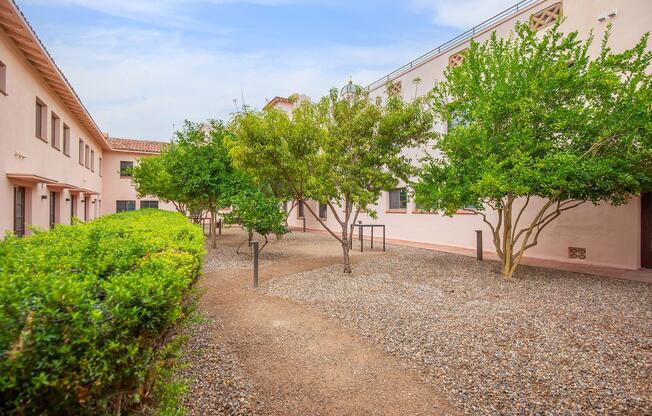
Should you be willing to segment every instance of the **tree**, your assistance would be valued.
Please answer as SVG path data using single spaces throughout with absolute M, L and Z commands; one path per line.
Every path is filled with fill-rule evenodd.
M 212 248 L 216 247 L 215 221 L 218 209 L 227 206 L 229 196 L 233 194 L 233 189 L 240 181 L 239 173 L 233 168 L 224 144 L 224 138 L 229 134 L 221 121 L 212 120 L 206 123 L 195 123 L 186 121 L 181 131 L 175 133 L 176 137 L 159 156 L 141 159 L 139 165 L 133 169 L 133 181 L 139 194 L 155 195 L 164 200 L 174 201 L 176 208 L 184 213 L 190 210 L 205 209 L 211 213 L 211 234 Z
M 252 241 L 254 232 L 262 235 L 264 239 L 264 243 L 259 250 L 262 251 L 268 243 L 268 235 L 273 234 L 281 236 L 289 231 L 285 224 L 286 215 L 281 209 L 281 201 L 277 198 L 265 193 L 252 185 L 241 187 L 230 199 L 231 211 L 225 215 L 225 220 L 229 223 L 237 223 L 241 225 L 243 229 L 247 231 L 249 237 L 243 243 L 239 245 L 236 251 L 238 254 L 242 245 Z
M 328 96 L 321 99 L 319 103 L 303 102 L 294 110 L 291 118 L 279 110 L 272 110 L 260 113 L 250 112 L 237 115 L 231 124 L 234 134 L 228 141 L 231 156 L 235 164 L 256 178 L 273 181 L 292 197 L 294 201 L 315 200 L 328 205 L 334 217 L 342 228 L 340 232 L 331 229 L 307 203 L 305 207 L 342 246 L 345 273 L 351 273 L 349 253 L 350 225 L 362 210 L 375 217 L 373 206 L 383 191 L 395 188 L 400 180 L 409 181 L 414 169 L 410 159 L 401 151 L 425 143 L 431 136 L 432 116 L 424 110 L 422 101 L 418 100 L 408 104 L 395 95 L 390 96 L 384 104 L 375 104 L 370 101 L 367 93 L 361 89 L 350 99 L 341 99 L 334 88 Z
M 180 190 L 173 187 L 169 170 L 169 162 L 171 158 L 169 150 L 165 150 L 161 155 L 139 158 L 138 163 L 131 170 L 132 178 L 132 182 L 140 199 L 146 196 L 154 196 L 165 202 L 170 202 L 174 205 L 176 210 L 181 213 L 186 214 L 192 201 L 187 200 Z
M 559 21 L 553 28 L 541 36 L 524 24 L 519 24 L 508 38 L 500 39 L 494 34 L 484 43 L 472 42 L 462 66 L 446 69 L 444 80 L 436 85 L 429 95 L 429 103 L 437 119 L 450 122 L 448 133 L 440 137 L 434 149 L 439 153 L 428 158 L 415 187 L 416 201 L 422 206 L 450 214 L 462 207 L 480 216 L 489 228 L 506 278 L 512 278 L 525 251 L 536 245 L 543 230 L 563 213 L 587 202 L 620 205 L 652 184 L 652 122 L 651 78 L 647 72 L 652 54 L 647 50 L 648 34 L 644 35 L 636 46 L 621 53 L 614 53 L 608 48 L 609 30 L 605 34 L 599 55 L 593 60 L 588 56 L 593 36 L 581 41 L 576 31 L 565 35 L 559 31 Z

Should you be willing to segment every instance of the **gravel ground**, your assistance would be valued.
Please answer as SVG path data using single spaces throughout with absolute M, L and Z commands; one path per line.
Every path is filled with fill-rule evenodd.
M 218 238 L 217 248 L 213 249 L 210 243 L 210 238 L 206 239 L 205 246 L 207 253 L 204 260 L 204 273 L 220 271 L 230 269 L 251 268 L 252 262 L 252 258 L 246 244 L 241 247 L 240 254 L 236 254 L 236 248 L 238 244 L 246 239 L 246 234 L 237 227 L 224 228 L 224 235 Z M 284 235 L 279 242 L 274 236 L 269 236 L 269 244 L 260 252 L 259 259 L 261 267 L 268 262 L 282 261 L 291 258 L 284 250 L 289 245 L 297 245 L 314 244 L 320 241 L 333 241 L 324 236 L 294 232 Z M 264 242 L 259 235 L 255 234 L 254 239 L 259 241 L 262 246 Z M 225 239 L 230 242 L 235 244 L 224 244 Z
M 269 283 L 268 293 L 309 305 L 341 321 L 390 353 L 401 357 L 467 414 L 617 414 L 621 415 L 652 414 L 652 285 L 647 284 L 523 266 L 516 281 L 507 281 L 494 271 L 491 262 L 478 262 L 472 258 L 411 248 L 391 246 L 394 256 L 386 256 L 355 265 L 353 274 L 345 277 L 337 266 L 276 278 Z
M 252 384 L 245 376 L 242 367 L 229 346 L 214 341 L 211 336 L 214 331 L 219 330 L 219 323 L 204 318 L 201 323 L 190 325 L 187 330 L 189 338 L 184 347 L 184 351 L 181 358 L 182 368 L 179 373 L 180 376 L 190 381 L 188 394 L 184 399 L 184 404 L 188 411 L 188 415 L 227 415 L 232 416 L 253 415 L 257 400 Z

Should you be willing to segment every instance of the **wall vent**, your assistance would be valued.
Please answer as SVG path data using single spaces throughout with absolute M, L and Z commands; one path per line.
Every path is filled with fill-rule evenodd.
M 552 24 L 562 15 L 562 3 L 560 2 L 552 5 L 530 16 L 530 28 L 534 30 L 539 30 Z
M 586 248 L 576 247 L 568 247 L 568 258 L 573 259 L 578 259 L 582 260 L 586 259 Z
M 401 80 L 396 82 L 390 83 L 388 86 L 388 95 L 401 95 L 402 93 L 402 84 Z
M 461 51 L 456 53 L 449 56 L 449 66 L 453 67 L 457 67 L 461 65 L 463 62 L 468 49 L 465 49 Z

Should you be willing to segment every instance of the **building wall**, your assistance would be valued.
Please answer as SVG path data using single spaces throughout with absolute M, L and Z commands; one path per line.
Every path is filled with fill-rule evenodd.
M 641 266 L 641 207 L 640 198 L 634 198 L 624 205 L 617 207 L 606 205 L 593 206 L 589 203 L 564 213 L 542 233 L 537 246 L 527 251 L 527 256 L 571 262 L 580 262 L 634 269 Z M 613 24 L 610 46 L 616 53 L 632 46 L 652 27 L 652 2 L 648 0 L 563 0 L 563 14 L 566 18 L 560 29 L 566 33 L 577 29 L 582 37 L 587 37 L 592 29 L 596 39 L 591 49 L 593 55 L 599 51 L 600 41 L 608 23 Z M 384 192 L 375 208 L 379 217 L 376 221 L 363 214 L 358 218 L 365 223 L 377 223 L 387 225 L 387 238 L 468 248 L 474 248 L 476 244 L 475 230 L 483 230 L 483 244 L 486 249 L 494 249 L 489 228 L 477 215 L 459 214 L 447 218 L 439 214 L 415 213 L 413 201 L 408 201 L 407 209 L 403 213 L 388 212 L 388 194 Z M 392 81 L 401 82 L 403 99 L 409 100 L 428 91 L 436 81 L 441 79 L 448 64 L 449 56 L 468 47 L 468 42 L 429 60 Z M 494 30 L 501 36 L 508 36 L 517 20 L 528 22 L 530 15 L 557 2 L 557 0 L 545 0 L 535 3 L 515 16 L 502 21 L 476 36 L 476 40 L 481 42 L 487 39 Z M 586 248 L 586 260 L 569 259 L 569 247 Z M 306 228 L 320 229 L 321 225 L 306 211 Z M 294 212 L 289 215 L 289 225 L 302 228 L 303 222 Z M 603 22 L 598 21 L 598 16 L 615 9 L 618 15 Z M 385 87 L 381 86 L 369 92 L 372 100 L 379 96 L 385 96 Z M 530 202 L 528 211 L 531 215 L 544 202 L 535 200 Z M 336 230 L 340 225 L 332 218 L 327 218 L 327 224 Z M 415 160 L 422 154 L 421 150 L 407 153 Z M 419 76 L 421 82 L 415 90 L 413 80 Z M 445 126 L 440 124 L 435 128 L 440 132 L 445 132 Z
M 132 161 L 136 166 L 138 158 L 151 156 L 148 154 L 123 151 L 111 151 L 106 154 L 103 172 L 103 192 L 102 215 L 110 214 L 116 212 L 116 201 L 121 200 L 127 200 L 136 201 L 136 209 L 140 209 L 141 199 L 138 197 L 130 177 L 120 177 L 120 161 Z M 170 210 L 175 210 L 174 204 L 159 201 L 159 209 Z M 146 197 L 141 200 L 151 201 L 159 199 L 154 197 Z
M 75 117 L 32 67 L 0 27 L 0 59 L 6 67 L 7 87 L 6 94 L 0 94 L 0 233 L 13 230 L 13 186 L 22 185 L 27 187 L 27 200 L 28 209 L 26 223 L 47 229 L 49 222 L 49 191 L 58 191 L 57 206 L 57 222 L 70 223 L 70 203 L 71 195 L 76 195 L 77 213 L 84 213 L 80 200 L 87 200 L 89 204 L 89 219 L 100 214 L 97 208 L 102 186 L 98 170 L 98 160 L 104 153 L 101 144 L 91 139 L 92 135 L 79 123 Z M 61 142 L 63 141 L 63 122 L 70 128 L 70 156 L 64 155 L 62 150 L 58 150 L 50 145 L 51 130 L 50 115 L 53 111 L 60 118 Z M 10 180 L 6 175 L 14 173 L 37 175 L 92 192 L 85 193 L 49 186 L 42 182 Z M 78 143 L 80 138 L 95 151 L 95 173 L 78 163 Z M 45 140 L 36 137 L 36 102 L 37 96 L 47 107 L 46 136 Z
M 93 135 L 85 129 L 56 93 L 48 86 L 0 26 L 0 62 L 6 66 L 6 93 L 0 93 L 0 237 L 14 230 L 14 186 L 26 187 L 25 204 L 26 211 L 25 222 L 28 235 L 30 226 L 48 229 L 50 222 L 50 210 L 51 192 L 55 192 L 54 217 L 56 224 L 70 224 L 72 217 L 90 220 L 116 211 L 116 200 L 136 200 L 136 209 L 141 207 L 130 179 L 119 178 L 119 160 L 134 160 L 149 154 L 134 153 L 109 150 L 108 145 L 96 141 Z M 37 99 L 47 106 L 44 140 L 36 136 L 36 103 Z M 79 139 L 94 152 L 93 169 L 79 163 Z M 59 149 L 51 145 L 52 128 L 50 119 L 52 112 L 59 117 Z M 68 156 L 63 153 L 63 124 L 70 128 L 70 150 Z M 159 202 L 159 209 L 175 210 L 172 204 Z

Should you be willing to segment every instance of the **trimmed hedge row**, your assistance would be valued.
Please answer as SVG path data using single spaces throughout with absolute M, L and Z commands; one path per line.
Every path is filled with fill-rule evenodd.
M 156 210 L 142 210 L 111 215 L 85 224 L 62 226 L 21 239 L 10 237 L 0 242 L 0 414 L 93 414 L 113 412 L 126 401 L 137 401 L 151 378 L 152 367 L 169 331 L 184 313 L 184 304 L 193 282 L 200 274 L 204 253 L 204 238 L 200 229 L 192 225 L 180 214 Z

